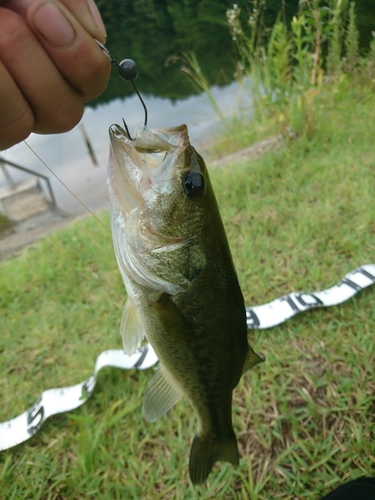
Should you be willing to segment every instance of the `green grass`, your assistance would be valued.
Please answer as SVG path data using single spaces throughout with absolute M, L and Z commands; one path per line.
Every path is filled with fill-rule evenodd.
M 0 497 L 4 499 L 190 499 L 315 499 L 347 479 L 375 474 L 375 375 L 374 371 L 375 289 L 370 288 L 342 306 L 302 314 L 275 329 L 253 332 L 253 348 L 265 354 L 267 361 L 244 376 L 234 395 L 234 423 L 242 456 L 239 468 L 223 463 L 216 465 L 205 486 L 192 488 L 188 479 L 188 453 L 197 422 L 188 404 L 182 400 L 169 414 L 154 424 L 145 422 L 141 414 L 142 396 L 152 371 L 140 372 L 105 369 L 100 372 L 96 389 L 87 403 L 76 411 L 49 419 L 32 439 L 0 455 Z M 301 137 L 280 151 L 267 153 L 262 158 L 212 171 L 212 177 L 247 305 L 261 304 L 292 290 L 320 290 L 336 284 L 347 272 L 360 265 L 375 262 L 374 150 L 375 100 L 372 95 L 358 97 L 350 88 L 345 95 L 320 97 L 314 113 L 314 134 L 311 142 Z M 122 348 L 118 331 L 125 294 L 113 254 L 110 234 L 91 217 L 42 241 L 19 256 L 0 263 L 1 348 L 1 421 L 14 417 L 30 406 L 44 389 L 78 383 L 91 375 L 96 356 L 106 348 Z

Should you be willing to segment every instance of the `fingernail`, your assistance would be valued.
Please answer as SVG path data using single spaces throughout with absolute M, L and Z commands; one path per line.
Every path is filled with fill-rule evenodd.
M 52 45 L 62 47 L 70 44 L 74 41 L 76 34 L 72 26 L 61 10 L 54 4 L 49 2 L 45 2 L 39 6 L 34 15 L 34 23 L 35 27 L 46 40 Z
M 95 0 L 86 0 L 93 19 L 97 27 L 104 36 L 105 38 L 107 37 L 107 33 L 102 19 L 99 11 L 94 1 Z

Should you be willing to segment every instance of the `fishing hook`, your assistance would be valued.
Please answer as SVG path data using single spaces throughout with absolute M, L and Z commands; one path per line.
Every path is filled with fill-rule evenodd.
M 94 39 L 95 41 L 109 60 L 113 66 L 118 67 L 119 75 L 123 80 L 131 83 L 144 109 L 145 116 L 144 125 L 146 128 L 148 119 L 148 112 L 144 101 L 141 95 L 135 85 L 134 82 L 138 75 L 138 70 L 136 64 L 133 60 L 129 59 L 125 59 L 119 63 L 113 58 L 111 56 L 107 48 L 101 43 L 98 40 Z M 126 131 L 130 140 L 133 140 L 130 133 L 127 125 L 123 117 L 123 123 Z

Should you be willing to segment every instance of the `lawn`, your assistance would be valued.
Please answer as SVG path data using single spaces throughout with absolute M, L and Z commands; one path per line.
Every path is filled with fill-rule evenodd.
M 234 424 L 242 457 L 238 468 L 225 463 L 216 464 L 205 486 L 193 487 L 188 480 L 188 456 L 197 421 L 187 402 L 182 401 L 157 423 L 146 423 L 141 414 L 142 395 L 153 371 L 138 372 L 104 368 L 99 374 L 97 388 L 87 403 L 76 411 L 51 418 L 31 440 L 0 454 L 0 497 L 4 499 L 175 499 L 179 500 L 206 499 L 316 499 L 346 480 L 365 475 L 375 475 L 375 307 L 375 288 L 369 288 L 341 306 L 310 311 L 270 330 L 252 332 L 252 346 L 266 356 L 266 361 L 244 376 L 234 394 Z M 348 90 L 344 96 L 318 97 L 314 110 L 314 131 L 311 141 L 302 136 L 285 144 L 281 150 L 264 154 L 261 158 L 210 170 L 247 306 L 262 304 L 291 291 L 317 291 L 335 285 L 345 274 L 358 266 L 375 262 L 374 147 L 375 125 L 375 96 Z M 118 332 L 125 295 L 113 252 L 110 233 L 91 217 L 52 235 L 18 256 L 0 263 L 1 353 L 1 421 L 13 418 L 33 404 L 44 389 L 76 384 L 91 375 L 96 357 L 104 350 L 122 348 Z M 108 214 L 102 213 L 101 218 L 108 224 Z

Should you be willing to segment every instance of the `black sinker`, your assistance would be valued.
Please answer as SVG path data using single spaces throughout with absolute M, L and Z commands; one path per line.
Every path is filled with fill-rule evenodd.
M 122 79 L 126 81 L 133 81 L 138 75 L 138 70 L 136 64 L 133 60 L 129 59 L 124 59 L 126 60 L 121 61 L 118 66 L 119 70 L 119 74 Z

